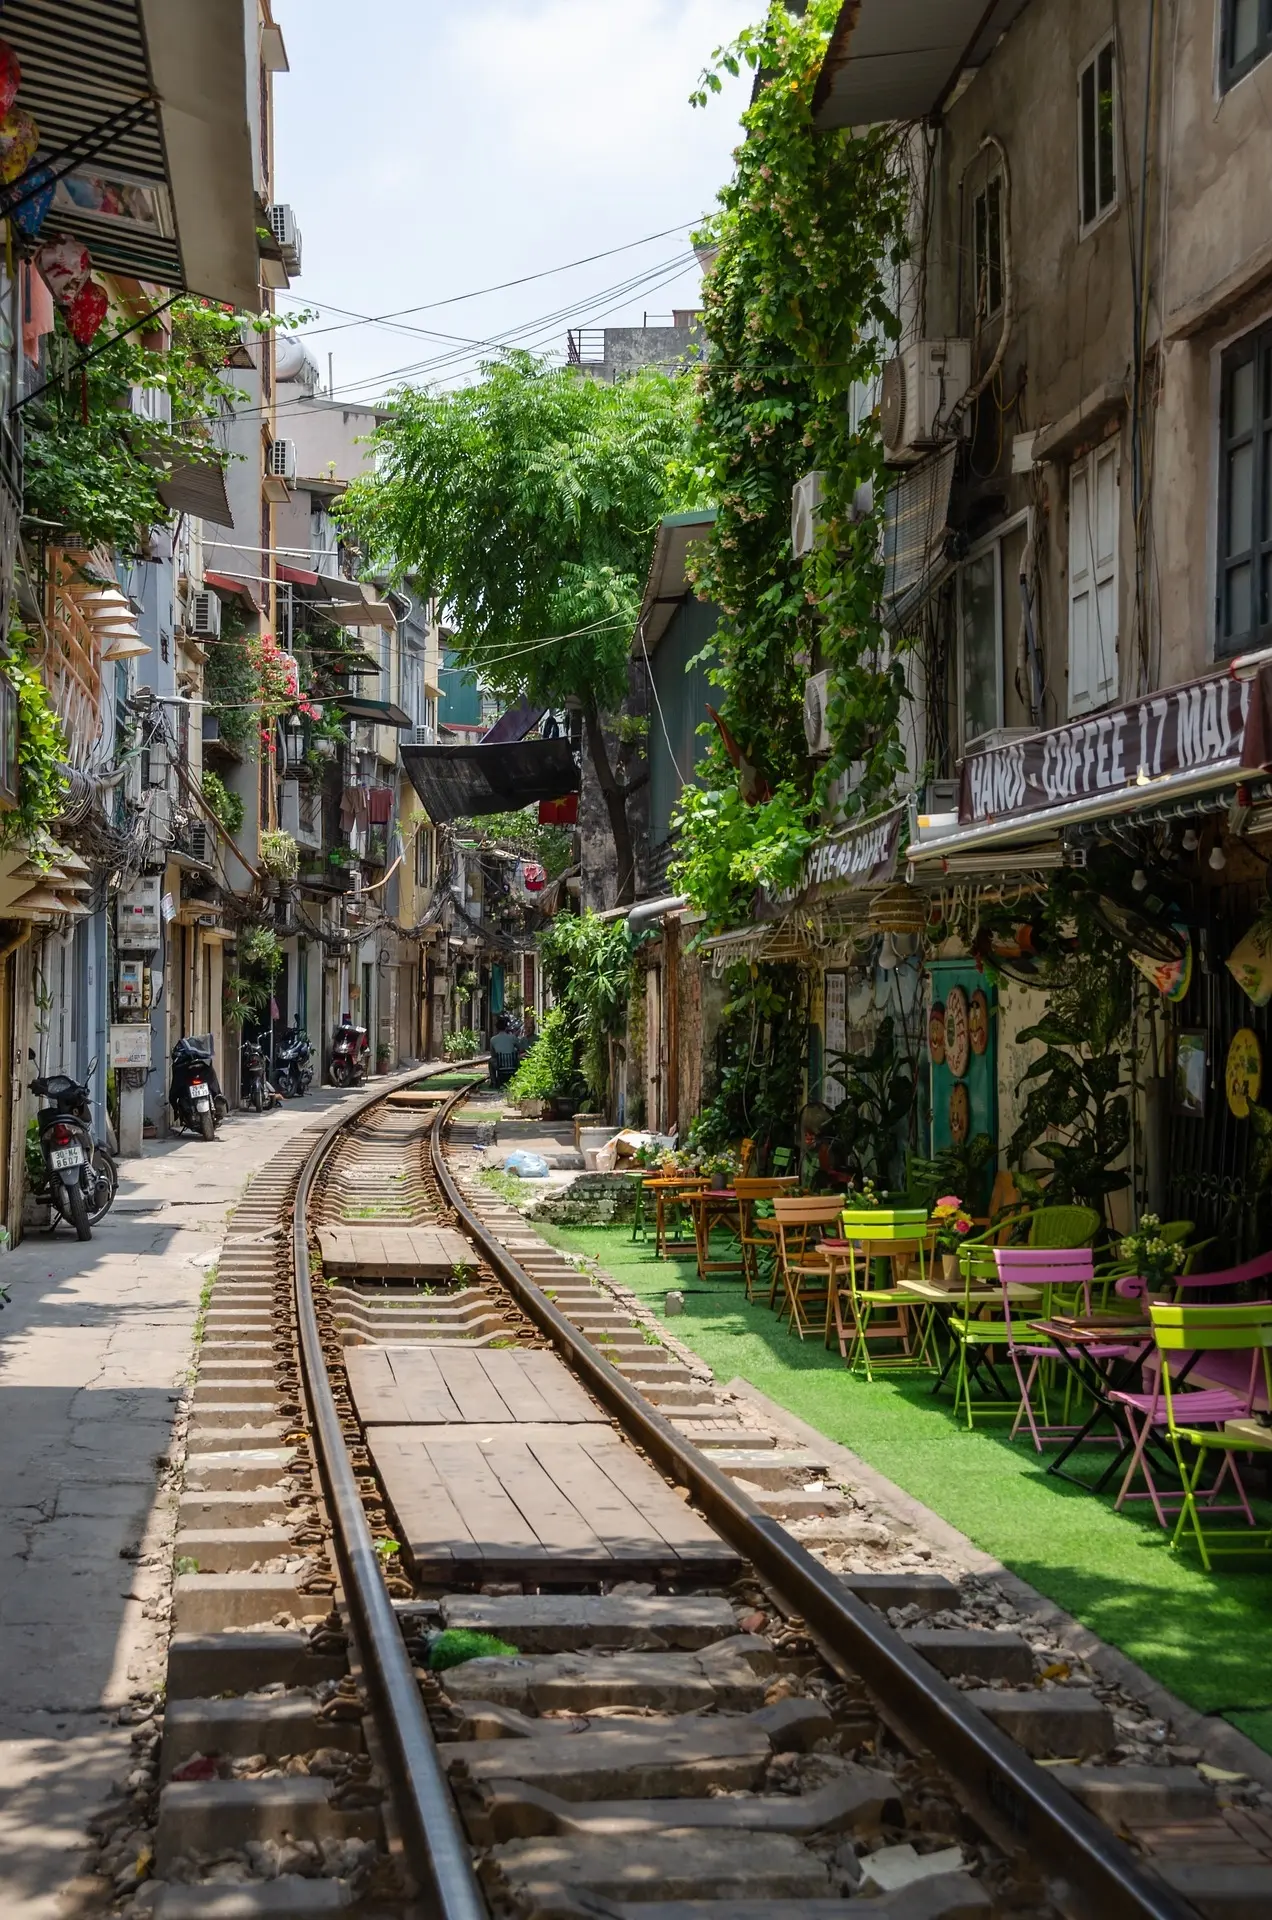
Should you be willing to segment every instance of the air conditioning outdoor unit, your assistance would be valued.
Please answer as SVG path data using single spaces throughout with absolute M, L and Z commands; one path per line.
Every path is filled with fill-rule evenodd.
M 219 638 L 221 627 L 221 602 L 219 596 L 211 590 L 198 590 L 190 595 L 187 605 L 187 622 L 189 630 L 196 636 Z
M 829 670 L 824 670 L 806 679 L 804 694 L 804 725 L 806 740 L 810 754 L 829 753 L 832 747 L 826 716 L 828 694 Z
M 422 746 L 428 746 L 436 744 L 436 732 L 433 727 L 426 725 L 419 725 L 403 732 L 399 737 L 406 744 Z
M 792 549 L 795 558 L 802 558 L 812 551 L 816 542 L 818 517 L 823 498 L 824 473 L 820 471 L 811 471 L 800 478 L 792 488 L 791 503 L 791 529 Z
M 278 439 L 270 441 L 266 469 L 269 477 L 283 480 L 290 485 L 295 482 L 297 467 L 295 442 L 285 439 Z
M 911 463 L 950 437 L 948 418 L 971 384 L 971 348 L 968 339 L 940 339 L 919 341 L 885 364 L 882 375 L 880 417 L 885 461 L 895 465 Z
M 269 225 L 275 241 L 279 247 L 285 267 L 290 275 L 299 275 L 301 270 L 302 236 L 292 208 L 289 204 L 278 203 L 269 207 Z
M 1038 730 L 1031 726 L 1004 726 L 990 729 L 966 741 L 963 750 L 965 755 L 997 749 L 1034 735 Z

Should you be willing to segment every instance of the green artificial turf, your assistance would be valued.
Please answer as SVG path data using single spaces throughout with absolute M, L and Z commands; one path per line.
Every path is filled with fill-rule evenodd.
M 932 1399 L 929 1375 L 862 1381 L 816 1338 L 799 1340 L 762 1301 L 748 1306 L 739 1282 L 714 1276 L 699 1282 L 691 1255 L 658 1261 L 648 1240 L 632 1244 L 629 1228 L 560 1228 L 536 1222 L 538 1230 L 564 1249 L 588 1254 L 658 1311 L 669 1287 L 684 1290 L 684 1313 L 668 1323 L 671 1332 L 705 1360 L 723 1383 L 738 1375 L 829 1437 L 845 1445 L 1132 1659 L 1186 1702 L 1205 1712 L 1222 1714 L 1262 1747 L 1272 1752 L 1272 1664 L 1268 1623 L 1272 1606 L 1272 1557 L 1220 1562 L 1212 1575 L 1203 1571 L 1194 1549 L 1172 1555 L 1146 1501 L 1114 1513 L 1111 1494 L 1097 1496 L 1053 1477 L 1028 1441 L 1008 1441 L 1009 1419 L 997 1418 L 969 1432 L 953 1419 L 950 1397 Z M 1091 1447 L 1081 1456 L 1097 1474 L 1109 1458 L 1107 1447 Z

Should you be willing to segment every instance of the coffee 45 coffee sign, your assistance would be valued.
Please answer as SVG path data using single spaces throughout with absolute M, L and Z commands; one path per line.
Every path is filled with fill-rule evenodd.
M 760 917 L 796 903 L 811 904 L 842 892 L 888 884 L 895 876 L 901 828 L 907 809 L 902 805 L 821 837 L 804 856 L 799 885 L 776 896 L 763 892 L 758 903 Z
M 1178 773 L 1214 769 L 1220 776 L 1264 769 L 1272 755 L 1272 737 L 1267 722 L 1267 669 L 1250 681 L 1220 674 L 1153 694 L 1128 705 L 1074 723 L 968 756 L 961 765 L 958 819 L 966 824 L 1005 819 L 1105 793 L 1112 795 Z

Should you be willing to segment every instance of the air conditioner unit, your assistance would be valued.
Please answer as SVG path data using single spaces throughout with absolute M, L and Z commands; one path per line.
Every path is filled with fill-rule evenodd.
M 206 637 L 219 637 L 221 628 L 221 601 L 218 595 L 210 590 L 198 590 L 190 595 L 187 604 L 187 626 L 194 635 Z
M 290 485 L 295 483 L 297 467 L 295 442 L 285 439 L 276 439 L 269 443 L 266 471 L 269 477 L 283 480 Z
M 130 410 L 137 417 L 156 423 L 171 424 L 172 416 L 171 394 L 167 388 L 135 385 L 130 388 Z
M 824 670 L 806 679 L 804 693 L 804 725 L 806 740 L 810 754 L 829 753 L 832 747 L 832 741 L 828 730 L 826 714 L 828 696 L 829 670 Z
M 189 856 L 206 864 L 209 862 L 209 840 L 210 830 L 204 823 L 191 821 L 185 827 L 183 836 Z
M 930 780 L 926 785 L 924 797 L 924 812 L 929 815 L 957 814 L 958 808 L 960 781 L 952 779 Z
M 990 729 L 964 742 L 964 755 L 994 750 L 1033 736 L 1038 730 L 1031 726 L 1005 726 Z
M 910 464 L 951 436 L 947 424 L 951 412 L 971 385 L 971 347 L 968 339 L 939 339 L 916 342 L 884 365 L 881 387 L 880 420 L 885 460 L 892 464 Z
M 302 236 L 291 205 L 279 203 L 269 207 L 269 225 L 275 241 L 279 247 L 285 267 L 290 275 L 299 275 L 301 270 Z
M 423 746 L 430 746 L 437 743 L 436 731 L 432 726 L 420 725 L 403 731 L 398 738 L 405 744 Z
M 794 484 L 791 496 L 791 538 L 794 558 L 802 558 L 813 550 L 817 534 L 817 522 L 823 498 L 824 473 L 820 471 L 813 471 L 806 474 Z

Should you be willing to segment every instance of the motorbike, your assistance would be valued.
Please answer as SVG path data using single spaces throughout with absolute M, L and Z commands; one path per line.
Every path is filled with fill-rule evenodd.
M 330 1079 L 333 1085 L 343 1087 L 364 1084 L 368 1075 L 369 1045 L 367 1030 L 352 1023 L 347 1017 L 334 1029 L 330 1070 Z
M 244 1037 L 241 1044 L 241 1083 L 243 1103 L 259 1113 L 281 1104 L 281 1097 L 268 1080 L 266 1057 L 259 1043 Z
M 50 1103 L 37 1113 L 38 1137 L 44 1172 L 43 1180 L 32 1180 L 34 1197 L 45 1200 L 74 1227 L 80 1241 L 91 1239 L 91 1227 L 103 1217 L 114 1201 L 118 1183 L 117 1169 L 110 1151 L 93 1139 L 89 1088 L 98 1063 L 94 1056 L 83 1084 L 64 1074 L 38 1077 L 29 1084 L 31 1092 Z
M 212 1141 L 226 1106 L 215 1073 L 211 1042 L 200 1037 L 184 1036 L 177 1043 L 171 1055 L 172 1071 L 169 1100 L 177 1126 L 201 1134 L 205 1141 Z
M 312 1049 L 307 1034 L 297 1026 L 284 1033 L 276 1050 L 275 1073 L 278 1089 L 285 1097 L 298 1098 L 307 1092 L 313 1078 Z

